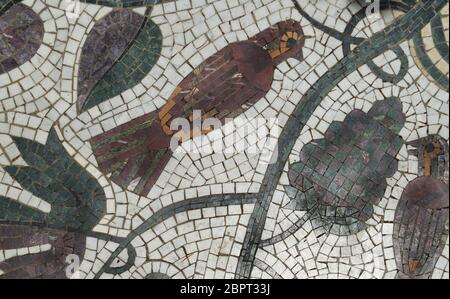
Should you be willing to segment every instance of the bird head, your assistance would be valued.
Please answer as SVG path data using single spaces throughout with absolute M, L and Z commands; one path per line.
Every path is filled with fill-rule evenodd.
M 303 58 L 303 54 L 302 50 L 305 42 L 305 36 L 299 23 L 292 20 L 284 21 L 277 24 L 265 31 L 258 37 L 258 41 L 260 44 L 264 44 L 264 48 L 268 51 L 276 65 L 290 58 L 294 58 L 302 62 Z

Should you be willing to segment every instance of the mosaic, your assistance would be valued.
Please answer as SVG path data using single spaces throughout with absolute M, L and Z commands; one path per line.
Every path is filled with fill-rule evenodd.
M 356 233 L 362 229 L 366 221 L 370 219 L 373 213 L 373 205 L 380 201 L 387 186 L 386 178 L 393 176 L 398 167 L 396 157 L 402 146 L 402 139 L 396 135 L 404 124 L 405 118 L 402 113 L 401 102 L 397 99 L 386 99 L 375 104 L 366 116 L 361 110 L 353 110 L 346 118 L 342 124 L 333 122 L 325 133 L 325 139 L 312 141 L 304 146 L 300 154 L 300 162 L 292 164 L 288 174 L 291 185 L 300 192 L 294 192 L 293 201 L 289 204 L 295 209 L 313 210 L 332 225 L 345 225 L 350 233 Z M 336 234 L 341 234 L 345 233 L 345 228 L 340 229 L 335 227 Z
M 4 73 L 16 68 L 29 60 L 37 51 L 42 41 L 44 30 L 42 22 L 36 13 L 26 6 L 19 4 L 12 6 L 4 15 L 0 16 L 0 29 L 2 33 L 0 37 L 0 73 Z
M 449 2 L 444 0 L 331 1 L 313 0 L 69 0 L 0 0 L 0 279 L 47 278 L 74 279 L 202 279 L 206 278 L 227 279 L 449 279 Z
M 183 131 L 173 132 L 170 126 L 171 120 L 181 116 L 194 122 L 194 110 L 201 111 L 203 119 L 215 116 L 222 124 L 225 118 L 230 118 L 240 115 L 243 111 L 242 106 L 252 106 L 270 90 L 273 79 L 275 65 L 292 56 L 302 59 L 301 49 L 304 42 L 304 37 L 299 24 L 287 21 L 279 24 L 257 35 L 250 41 L 232 43 L 202 63 L 177 86 L 165 105 L 159 110 L 143 116 L 94 138 L 92 142 L 93 150 L 100 167 L 105 174 L 112 173 L 111 179 L 116 183 L 124 188 L 128 188 L 138 194 L 147 195 L 157 179 L 172 156 L 169 146 L 173 135 L 183 135 Z M 188 136 L 182 136 L 174 137 L 185 140 L 203 133 L 208 133 L 209 128 L 200 132 L 187 132 Z
M 115 96 L 139 83 L 152 68 L 160 56 L 162 37 L 158 27 L 151 21 L 140 15 L 125 10 L 123 11 L 114 11 L 98 22 L 88 36 L 81 55 L 78 92 L 79 98 L 80 111 L 84 111 L 105 101 Z

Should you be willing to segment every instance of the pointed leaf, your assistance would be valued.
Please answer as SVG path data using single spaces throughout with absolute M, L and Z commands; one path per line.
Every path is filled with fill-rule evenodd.
M 63 229 L 67 228 L 85 231 L 91 230 L 102 216 L 105 208 L 105 195 L 103 189 L 94 177 L 93 177 L 66 153 L 54 129 L 50 133 L 45 146 L 33 141 L 22 138 L 14 138 L 17 146 L 29 167 L 19 167 L 15 166 L 5 167 L 5 170 L 25 188 L 40 198 L 51 204 L 52 208 L 46 220 L 47 224 Z M 12 213 L 10 208 L 7 213 Z M 33 213 L 33 218 L 38 217 Z
M 121 10 L 112 12 L 104 18 L 97 22 L 89 34 L 83 48 L 79 76 L 78 104 L 81 112 L 85 111 L 133 87 L 147 75 L 156 63 L 160 56 L 162 45 L 162 35 L 157 25 L 147 18 L 128 10 Z

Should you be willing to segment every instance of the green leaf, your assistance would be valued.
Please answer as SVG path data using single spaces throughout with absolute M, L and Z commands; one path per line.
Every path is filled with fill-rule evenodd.
M 91 175 L 67 154 L 57 136 L 56 132 L 52 128 L 45 146 L 33 141 L 22 138 L 14 138 L 16 144 L 24 159 L 29 166 L 25 167 L 19 166 L 10 166 L 4 168 L 21 186 L 40 198 L 51 204 L 51 212 L 47 215 L 40 215 L 42 212 L 26 207 L 18 203 L 11 203 L 7 206 L 6 201 L 0 198 L 0 220 L 14 220 L 22 223 L 33 222 L 42 222 L 56 228 L 83 231 L 90 231 L 104 214 L 106 202 L 104 191 L 95 178 Z
M 85 101 L 79 103 L 81 112 L 85 111 L 108 100 L 133 87 L 141 81 L 151 70 L 158 60 L 160 56 L 162 48 L 162 34 L 158 26 L 149 19 L 146 19 L 141 29 L 127 50 L 122 56 L 105 74 L 96 84 Z M 95 53 L 88 52 L 86 55 L 95 55 Z

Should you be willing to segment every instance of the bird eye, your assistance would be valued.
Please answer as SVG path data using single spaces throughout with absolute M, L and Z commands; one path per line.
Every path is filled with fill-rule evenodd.
M 287 32 L 281 37 L 280 48 L 281 52 L 283 53 L 293 48 L 297 44 L 297 40 L 298 42 L 300 36 L 299 35 L 297 32 Z
M 298 41 L 292 38 L 291 38 L 289 39 L 288 39 L 287 43 L 287 47 L 291 49 L 292 48 L 296 45 L 297 42 Z

